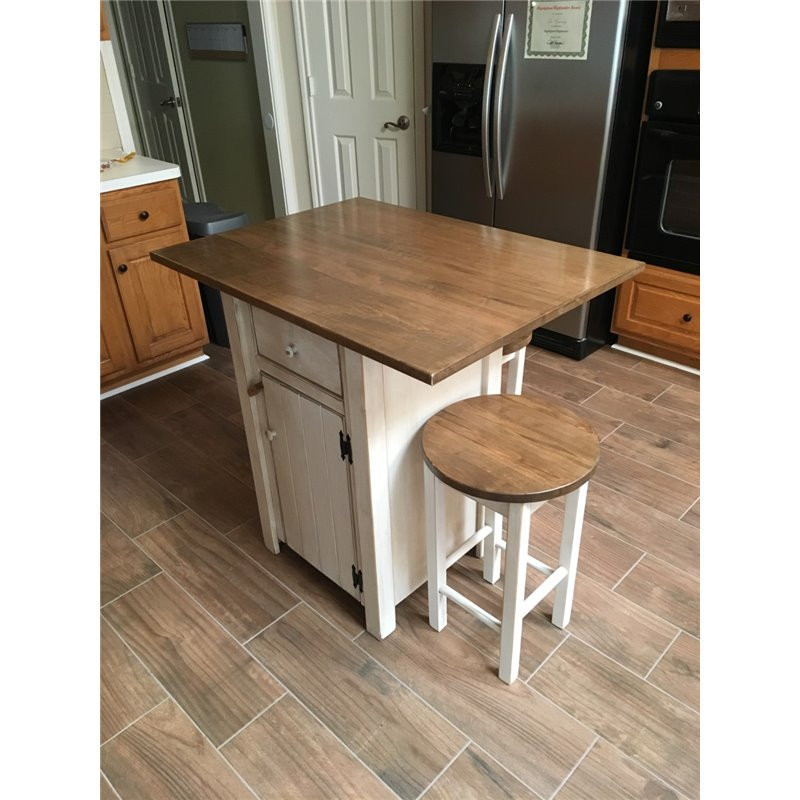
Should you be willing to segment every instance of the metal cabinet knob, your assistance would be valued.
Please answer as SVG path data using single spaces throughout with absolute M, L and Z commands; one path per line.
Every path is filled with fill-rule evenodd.
M 682 320 L 685 322 L 691 322 L 693 318 L 692 314 L 688 313 L 687 313 L 683 315 Z
M 292 358 L 296 356 L 298 351 L 295 345 L 290 343 L 285 348 L 285 353 L 287 357 Z
M 654 103 L 654 108 L 655 110 L 659 110 L 663 108 L 663 102 L 657 99 Z
M 138 216 L 140 220 L 145 221 L 150 217 L 148 210 L 144 210 L 140 212 Z
M 383 128 L 385 130 L 389 128 L 393 128 L 397 130 L 407 130 L 410 125 L 410 119 L 407 115 L 403 115 L 398 117 L 397 122 L 388 121 L 384 123 Z
M 277 435 L 277 431 L 271 429 L 267 429 L 266 431 L 266 435 L 269 442 L 271 442 L 275 439 Z
M 128 265 L 123 263 L 119 265 L 117 269 L 119 273 L 123 273 L 127 272 L 128 268 Z

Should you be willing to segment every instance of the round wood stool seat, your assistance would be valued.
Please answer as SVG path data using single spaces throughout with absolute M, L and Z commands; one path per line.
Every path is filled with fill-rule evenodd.
M 422 444 L 425 463 L 442 482 L 468 495 L 492 501 L 515 503 L 539 502 L 568 493 L 589 480 L 598 462 L 600 449 L 597 435 L 589 423 L 568 409 L 530 396 L 504 395 L 486 395 L 462 400 L 440 411 L 427 422 L 423 431 Z
M 533 397 L 505 394 L 468 398 L 441 410 L 424 425 L 422 440 L 424 462 L 429 624 L 439 632 L 447 623 L 447 601 L 455 602 L 500 633 L 500 659 L 498 676 L 508 684 L 518 677 L 523 620 L 547 594 L 554 591 L 552 624 L 564 629 L 570 618 L 588 484 L 599 460 L 599 439 L 590 424 L 568 409 Z M 502 551 L 506 551 L 501 620 L 447 583 L 447 569 L 472 548 L 483 544 L 483 578 L 493 585 L 499 581 Z M 565 494 L 561 543 L 558 565 L 554 568 L 529 555 L 531 515 L 543 501 Z M 445 498 L 439 496 L 446 486 L 472 498 L 478 505 L 478 529 L 452 548 L 452 532 L 448 537 Z M 526 597 L 526 570 L 529 566 L 546 576 Z M 508 520 L 508 538 L 503 540 L 503 516 Z M 492 521 L 486 525 L 486 510 Z

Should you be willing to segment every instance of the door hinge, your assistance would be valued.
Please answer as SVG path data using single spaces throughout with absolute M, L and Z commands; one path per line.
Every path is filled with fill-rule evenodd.
M 341 431 L 339 432 L 340 446 L 340 451 L 342 460 L 347 459 L 351 465 L 353 463 L 351 441 L 350 434 L 346 435 Z
M 356 567 L 353 563 L 352 570 L 353 586 L 359 590 L 359 592 L 363 593 L 363 574 L 361 570 L 356 570 Z
M 315 97 L 315 85 L 313 76 L 307 74 L 307 91 L 309 97 Z

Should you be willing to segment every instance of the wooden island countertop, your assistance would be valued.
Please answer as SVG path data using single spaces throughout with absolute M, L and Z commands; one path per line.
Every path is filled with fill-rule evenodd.
M 532 330 L 627 280 L 645 268 L 642 262 L 361 198 L 334 204 L 154 251 L 151 259 L 432 386 Z

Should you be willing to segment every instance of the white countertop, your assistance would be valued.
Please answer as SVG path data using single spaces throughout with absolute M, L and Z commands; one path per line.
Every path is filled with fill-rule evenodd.
M 111 167 L 100 174 L 100 192 L 103 193 L 173 179 L 181 177 L 178 165 L 149 158 L 144 156 L 136 155 L 130 161 L 123 163 L 112 162 Z

